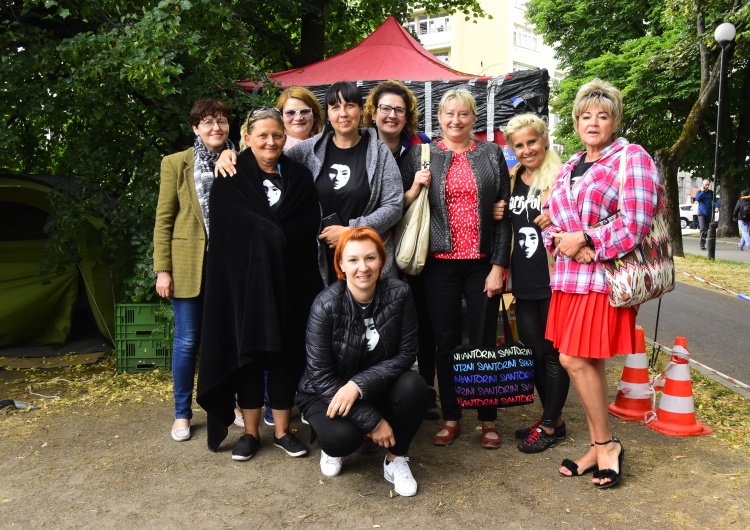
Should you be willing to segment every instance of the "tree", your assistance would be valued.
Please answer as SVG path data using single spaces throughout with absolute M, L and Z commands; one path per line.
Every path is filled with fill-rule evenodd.
M 748 89 L 748 24 L 750 13 L 738 0 L 684 1 L 615 0 L 607 4 L 588 0 L 529 0 L 527 18 L 543 33 L 546 44 L 557 43 L 556 54 L 570 74 L 556 88 L 552 107 L 564 117 L 557 131 L 570 151 L 581 146 L 573 133 L 570 112 L 577 88 L 594 77 L 606 79 L 620 88 L 625 96 L 625 114 L 622 132 L 630 141 L 642 144 L 654 157 L 666 190 L 671 219 L 670 234 L 676 255 L 683 255 L 679 220 L 677 174 L 679 168 L 709 178 L 713 171 L 713 139 L 716 117 L 714 109 L 718 76 L 718 47 L 713 41 L 713 29 L 728 16 L 738 28 L 738 38 L 728 51 L 732 58 L 730 82 L 732 107 L 726 118 L 733 122 L 724 126 L 727 141 L 722 142 L 723 163 L 720 180 L 723 197 L 720 235 L 737 233 L 729 212 L 723 209 L 734 205 L 741 177 L 748 174 L 748 142 L 747 123 L 750 99 L 741 97 Z
M 127 296 L 142 300 L 152 295 L 151 248 L 155 203 L 158 193 L 159 163 L 162 156 L 191 146 L 194 138 L 187 116 L 194 100 L 204 97 L 221 98 L 240 111 L 251 107 L 258 98 L 236 86 L 236 78 L 258 77 L 249 56 L 244 26 L 226 4 L 212 0 L 153 0 L 139 3 L 116 0 L 79 1 L 13 0 L 0 8 L 0 110 L 0 166 L 7 172 L 67 175 L 76 182 L 78 194 L 54 196 L 55 211 L 49 220 L 48 268 L 62 268 L 77 260 L 76 249 L 89 243 L 82 228 L 87 217 L 101 219 L 105 225 L 96 236 L 105 249 L 104 259 L 113 266 L 114 285 L 124 285 Z M 228 44 L 226 35 L 236 35 L 236 40 Z
M 237 3 L 236 11 L 248 26 L 250 44 L 255 56 L 261 60 L 259 67 L 268 73 L 307 65 L 350 48 L 375 29 L 390 15 L 403 22 L 413 10 L 425 9 L 430 14 L 465 12 L 466 19 L 486 16 L 478 0 L 385 0 L 363 1 L 339 0 L 288 0 L 284 2 L 267 2 L 263 0 L 245 0 Z

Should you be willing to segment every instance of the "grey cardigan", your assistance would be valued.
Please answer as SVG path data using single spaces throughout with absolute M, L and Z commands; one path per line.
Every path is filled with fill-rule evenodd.
M 403 208 L 403 186 L 399 169 L 392 154 L 387 146 L 377 139 L 376 129 L 369 129 L 368 145 L 366 159 L 366 168 L 371 194 L 368 204 L 361 216 L 348 220 L 348 227 L 367 226 L 375 230 L 383 239 L 387 253 L 387 259 L 383 272 L 383 277 L 397 277 L 394 259 L 395 249 L 390 229 L 401 219 Z M 327 148 L 335 132 L 327 125 L 322 132 L 309 139 L 299 143 L 285 152 L 286 156 L 305 165 L 311 172 L 315 182 L 322 175 Z M 327 260 L 324 243 L 319 242 L 318 252 L 320 272 L 324 282 L 328 284 L 327 271 Z
M 467 153 L 467 159 L 474 175 L 476 182 L 478 198 L 479 236 L 479 251 L 489 255 L 493 264 L 508 268 L 511 248 L 512 228 L 509 216 L 505 215 L 502 221 L 494 221 L 492 212 L 494 203 L 499 200 L 509 201 L 510 193 L 510 175 L 501 149 L 497 144 L 477 141 L 476 149 Z M 430 168 L 432 180 L 428 194 L 430 206 L 430 237 L 429 250 L 430 254 L 438 252 L 452 252 L 451 234 L 445 195 L 446 179 L 453 153 L 439 148 L 435 140 L 430 147 Z M 411 188 L 416 173 L 420 167 L 421 150 L 412 148 L 401 168 L 404 189 Z

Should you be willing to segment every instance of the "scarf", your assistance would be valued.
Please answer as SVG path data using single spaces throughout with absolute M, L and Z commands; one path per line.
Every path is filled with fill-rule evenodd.
M 214 153 L 207 150 L 200 136 L 196 136 L 194 144 L 194 178 L 198 200 L 201 208 L 206 234 L 207 243 L 209 238 L 209 195 L 214 179 L 214 171 L 215 165 L 221 153 Z M 233 143 L 228 139 L 225 145 L 225 149 L 235 150 Z

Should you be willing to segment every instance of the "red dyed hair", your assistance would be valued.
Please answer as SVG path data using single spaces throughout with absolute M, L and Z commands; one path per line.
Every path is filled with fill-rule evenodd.
M 345 232 L 339 239 L 334 254 L 334 267 L 339 280 L 346 280 L 345 275 L 340 266 L 341 257 L 344 247 L 351 241 L 372 241 L 375 245 L 381 261 L 381 268 L 379 278 L 382 281 L 382 269 L 385 265 L 386 261 L 386 250 L 380 236 L 372 228 L 365 226 L 359 226 L 351 229 Z

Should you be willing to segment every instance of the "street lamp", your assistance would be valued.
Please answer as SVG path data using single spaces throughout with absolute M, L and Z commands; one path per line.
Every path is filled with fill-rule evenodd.
M 715 39 L 721 48 L 718 100 L 714 168 L 713 181 L 712 216 L 706 240 L 707 256 L 709 260 L 715 260 L 716 235 L 718 224 L 715 203 L 717 195 L 717 189 L 720 141 L 720 126 L 722 118 L 724 91 L 724 83 L 726 76 L 725 51 L 728 44 L 734 40 L 737 31 L 732 23 L 722 23 L 716 29 L 714 35 Z

